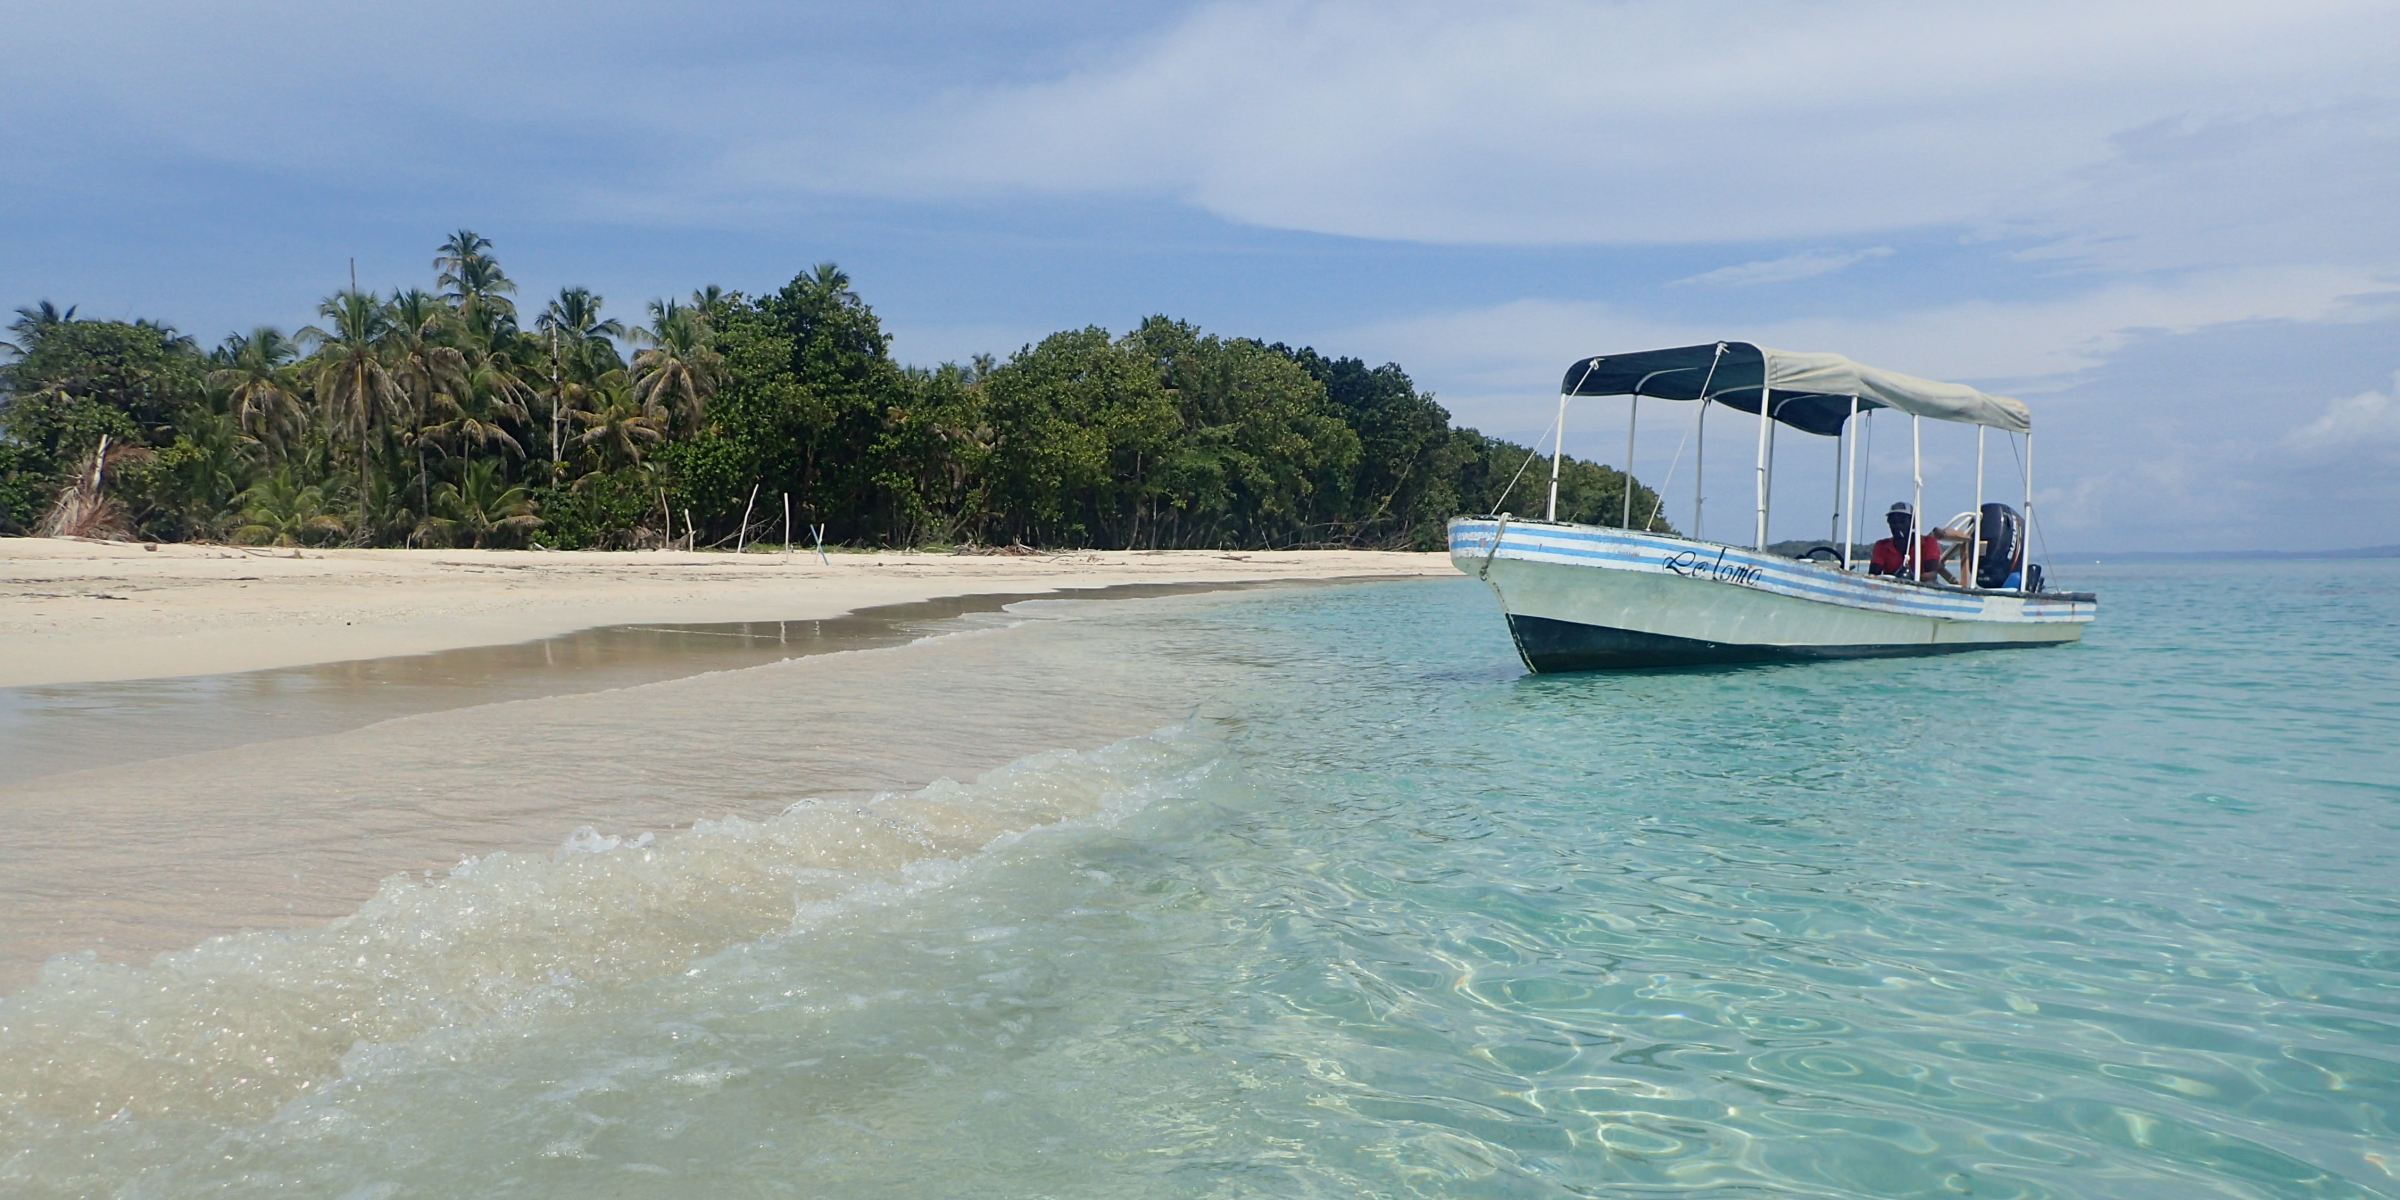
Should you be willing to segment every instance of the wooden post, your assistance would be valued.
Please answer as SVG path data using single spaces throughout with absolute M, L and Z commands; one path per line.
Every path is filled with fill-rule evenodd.
M 790 557 L 792 546 L 791 516 L 788 491 L 782 494 L 785 531 L 785 546 L 784 553 L 786 560 Z
M 757 494 L 761 485 L 755 481 L 753 490 L 746 504 L 741 526 L 737 533 L 737 555 L 743 552 L 746 547 L 746 535 Z

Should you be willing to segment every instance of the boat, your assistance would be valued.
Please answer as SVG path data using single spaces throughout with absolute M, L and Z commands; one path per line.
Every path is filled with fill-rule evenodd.
M 1452 519 L 1447 530 L 1454 565 L 1491 586 L 1525 666 L 1535 673 L 1902 656 L 2057 645 L 2077 641 L 2098 610 L 2095 594 L 2049 591 L 2027 548 L 2033 514 L 2031 415 L 2020 400 L 1861 365 L 1838 354 L 1773 350 L 1752 342 L 1724 342 L 1578 359 L 1562 379 L 1546 516 L 1536 520 L 1504 512 Z M 1658 513 L 1636 528 L 1630 473 L 1618 526 L 1557 521 L 1558 474 L 1568 402 L 1577 397 L 1630 396 L 1627 464 L 1643 398 L 1699 403 L 1692 421 L 1704 453 L 1707 411 L 1716 405 L 1758 416 L 1752 544 L 1741 546 L 1656 530 Z M 1930 533 L 1960 548 L 1960 585 L 1931 580 L 1912 554 L 1905 574 L 1870 574 L 1855 554 L 1858 418 L 1885 408 L 1908 414 L 1912 449 L 1911 546 Z M 1813 557 L 1791 557 L 1768 548 L 1775 431 L 1784 428 L 1837 439 L 1837 537 L 1815 545 Z M 1926 419 L 1972 425 L 1977 433 L 1975 508 L 1937 529 L 1922 528 L 1922 422 Z M 1985 433 L 2022 438 L 2023 511 L 1984 498 Z M 1702 496 L 1694 487 L 1694 530 L 1700 529 Z

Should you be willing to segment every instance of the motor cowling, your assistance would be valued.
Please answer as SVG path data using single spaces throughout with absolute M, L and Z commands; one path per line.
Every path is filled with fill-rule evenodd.
M 2005 587 L 2010 576 L 2017 574 L 2023 565 L 2025 534 L 2023 519 L 2016 510 L 2005 504 L 1994 502 L 1982 505 L 1980 511 L 1980 532 L 1981 538 L 1976 585 L 1986 590 Z

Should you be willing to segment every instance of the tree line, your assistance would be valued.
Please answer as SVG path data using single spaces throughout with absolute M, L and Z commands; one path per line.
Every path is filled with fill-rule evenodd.
M 824 526 L 827 542 L 884 548 L 968 544 L 1106 548 L 1442 547 L 1450 515 L 1539 505 L 1548 469 L 1529 448 L 1462 428 L 1399 367 L 1212 333 L 1160 316 L 1118 336 L 1096 326 L 1058 332 L 1009 356 L 923 368 L 895 362 L 879 320 L 837 267 L 823 263 L 773 293 L 750 296 L 713 287 L 651 303 L 637 324 L 607 316 L 601 295 L 568 286 L 526 321 L 486 238 L 462 229 L 433 257 L 434 290 L 335 291 L 297 332 L 264 325 L 206 348 L 163 322 L 86 320 L 47 301 L 18 310 L 0 364 L 0 533 L 301 545 L 630 548 L 780 539 L 787 496 L 796 522 Z M 1628 479 L 1613 468 L 1569 458 L 1560 481 L 1561 517 L 1595 524 L 1618 521 Z M 1636 524 L 1657 509 L 1657 495 L 1634 480 Z

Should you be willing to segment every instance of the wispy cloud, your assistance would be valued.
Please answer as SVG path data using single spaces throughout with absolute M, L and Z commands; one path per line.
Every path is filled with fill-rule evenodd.
M 2205 197 L 2222 187 L 2248 199 L 2245 139 L 2227 121 L 2364 104 L 2374 120 L 2309 123 L 2331 151 L 2379 136 L 2399 96 L 2382 49 L 2400 37 L 2400 10 L 2363 0 L 2296 0 L 2271 7 L 2195 4 L 2164 25 L 2150 5 L 2102 0 L 2038 0 L 1997 8 L 1722 0 L 1660 7 L 1542 0 L 1475 6 L 1360 0 L 1232 0 L 1202 5 L 1169 28 L 1050 81 L 954 91 L 847 161 L 853 183 L 920 194 L 1110 192 L 1177 198 L 1241 223 L 1368 237 L 1454 243 L 1664 242 L 1811 239 L 1952 222 L 2007 221 L 2046 227 L 2077 205 L 2100 204 L 2121 217 L 2171 193 L 2178 222 L 2238 235 L 2214 221 Z M 2313 209 L 2362 199 L 2286 185 L 2282 202 Z M 1561 46 L 1610 48 L 1605 71 L 1557 53 Z M 2059 237 L 2089 233 L 2072 220 L 2057 222 Z
M 1891 247 L 1876 247 L 1855 251 L 1808 251 L 1769 260 L 1761 260 L 1724 267 L 1672 281 L 1670 286 L 1693 285 L 1747 286 L 1791 281 L 1836 273 L 1861 262 L 1895 254 Z

